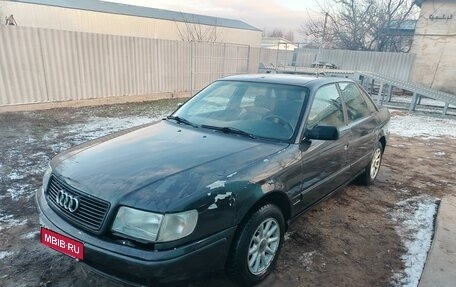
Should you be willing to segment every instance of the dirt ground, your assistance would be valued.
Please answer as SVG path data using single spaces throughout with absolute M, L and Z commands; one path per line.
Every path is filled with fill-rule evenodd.
M 454 180 L 456 168 L 455 140 L 448 137 L 428 138 L 410 138 L 392 134 L 384 156 L 383 165 L 375 185 L 368 188 L 351 184 L 294 222 L 286 234 L 286 240 L 275 271 L 261 286 L 408 286 L 404 273 L 405 265 L 403 257 L 407 251 L 397 230 L 402 226 L 392 215 L 400 208 L 399 201 L 420 199 L 424 196 L 434 199 L 456 191 Z M 174 109 L 179 100 L 166 100 L 150 103 L 130 104 L 72 109 L 59 109 L 44 111 L 0 114 L 0 286 L 117 286 L 113 282 L 85 270 L 79 263 L 40 244 L 39 239 L 39 227 L 34 195 L 41 182 L 42 175 L 49 159 L 62 150 L 103 134 L 158 118 Z M 182 285 L 195 287 L 212 286 L 235 286 L 220 272 Z M 120 123 L 108 126 L 112 122 Z

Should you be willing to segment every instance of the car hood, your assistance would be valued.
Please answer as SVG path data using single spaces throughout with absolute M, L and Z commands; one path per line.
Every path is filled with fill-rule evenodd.
M 284 148 L 288 144 L 278 144 L 252 140 L 242 136 L 225 134 L 210 130 L 185 126 L 166 121 L 162 121 L 127 133 L 110 135 L 71 149 L 55 157 L 52 162 L 53 173 L 68 184 L 84 192 L 114 203 L 124 200 L 132 203 L 139 201 L 159 201 L 164 198 L 170 198 L 169 190 L 173 190 L 173 200 L 188 196 L 198 191 L 200 185 L 207 184 L 203 181 L 213 181 L 263 158 Z M 193 182 L 191 191 L 183 192 L 183 186 Z M 156 182 L 167 182 L 170 186 L 166 188 Z M 142 195 L 135 199 L 134 193 Z

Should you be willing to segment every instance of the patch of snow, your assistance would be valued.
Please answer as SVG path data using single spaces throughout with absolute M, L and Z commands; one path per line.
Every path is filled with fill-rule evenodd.
M 401 188 L 400 191 L 402 194 L 409 194 L 410 192 L 410 190 L 406 188 Z
M 430 98 L 422 97 L 421 100 L 420 104 L 423 105 L 435 106 L 440 107 L 444 107 L 445 105 L 445 103 L 441 101 L 435 100 Z M 412 98 L 411 94 L 410 96 L 393 96 L 391 99 L 392 102 L 409 103 L 411 103 L 412 99 Z M 449 105 L 449 107 L 456 107 L 453 105 Z
M 142 116 L 133 116 L 122 118 L 98 117 L 94 116 L 87 119 L 87 121 L 83 123 L 70 124 L 63 127 L 58 127 L 50 131 L 43 136 L 43 141 L 50 142 L 50 147 L 55 154 L 59 153 L 71 147 L 71 146 L 80 144 L 90 140 L 94 139 L 122 130 L 152 122 L 159 118 L 153 118 Z M 58 137 L 62 137 L 63 142 L 59 142 Z
M 444 152 L 435 152 L 434 155 L 437 156 L 444 156 L 447 154 Z
M 13 172 L 8 175 L 6 176 L 11 180 L 15 180 L 22 179 L 26 176 L 22 174 L 22 175 L 17 174 L 16 172 Z
M 36 142 L 37 140 L 31 137 L 30 137 L 24 142 L 27 144 L 31 144 Z
M 399 235 L 403 244 L 406 249 L 406 254 L 402 256 L 405 268 L 403 272 L 397 273 L 393 275 L 393 285 L 404 287 L 416 287 L 419 282 L 431 244 L 432 237 L 434 232 L 434 217 L 437 211 L 437 199 L 427 196 L 416 196 L 397 203 L 397 209 L 392 212 L 392 219 L 397 222 L 396 231 Z
M 21 220 L 16 219 L 11 215 L 6 215 L 0 214 L 0 231 L 6 229 L 7 229 L 18 226 L 23 225 L 27 223 L 27 219 L 21 221 Z
M 25 197 L 28 198 L 34 195 L 34 188 L 33 188 L 28 184 L 19 184 L 15 186 L 13 187 L 15 188 L 9 188 L 8 187 L 7 192 L 10 196 L 12 200 L 18 200 Z
M 301 266 L 305 267 L 306 271 L 310 271 L 310 266 L 311 266 L 313 262 L 313 258 L 314 256 L 317 252 L 314 250 L 315 251 L 307 252 L 303 253 L 300 257 L 299 255 L 298 261 L 303 265 Z
M 389 128 L 391 133 L 406 137 L 425 137 L 430 139 L 442 136 L 447 136 L 452 138 L 456 138 L 456 119 L 450 118 L 443 118 L 418 115 L 410 114 L 412 115 L 395 115 L 391 117 Z
M 35 158 L 44 158 L 42 157 L 49 159 L 47 155 L 45 154 L 47 153 L 42 152 L 38 152 L 36 153 L 35 153 L 31 155 L 30 156 L 30 157 Z
M 292 235 L 296 232 L 294 231 L 290 231 L 292 232 L 285 232 L 284 237 L 284 241 L 286 241 L 290 239 Z
M 119 118 L 109 118 L 95 117 L 89 118 L 86 123 L 75 124 L 67 126 L 66 128 L 69 132 L 74 134 L 76 144 L 79 144 L 89 140 L 97 138 L 122 130 L 152 122 L 154 119 L 148 117 L 140 116 L 133 116 L 135 117 Z
M 5 258 L 13 255 L 15 253 L 6 251 L 0 251 L 0 260 L 4 259 Z
M 47 133 L 43 136 L 42 140 L 45 141 L 54 141 L 58 136 L 58 132 L 56 131 L 52 131 Z
M 35 231 L 34 231 L 24 234 L 20 236 L 20 239 L 26 240 L 27 239 L 32 239 L 36 237 L 36 236 L 41 232 L 37 230 Z
M 71 146 L 72 145 L 68 142 L 61 142 L 63 143 L 58 143 L 50 145 L 51 150 L 56 154 L 57 154 L 70 148 Z
M 429 98 L 422 97 L 420 105 L 431 105 L 440 107 L 444 107 L 445 105 L 445 103 L 441 101 L 436 100 Z M 454 108 L 455 106 L 451 104 L 448 106 Z
M 429 186 L 435 187 L 437 185 L 435 183 L 431 182 L 427 182 L 425 183 Z

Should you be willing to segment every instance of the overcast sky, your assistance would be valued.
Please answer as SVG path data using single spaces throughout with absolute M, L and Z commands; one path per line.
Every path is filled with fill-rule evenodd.
M 229 18 L 241 20 L 260 29 L 272 30 L 274 28 L 279 28 L 285 30 L 296 30 L 312 12 L 318 10 L 315 0 L 203 0 L 123 0 L 108 0 L 106 1 L 117 2 L 140 6 L 146 6 L 156 8 L 206 15 L 217 17 Z

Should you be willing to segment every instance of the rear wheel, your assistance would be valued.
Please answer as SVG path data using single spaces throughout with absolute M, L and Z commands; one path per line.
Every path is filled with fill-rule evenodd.
M 381 164 L 383 152 L 383 147 L 381 143 L 377 141 L 377 144 L 374 150 L 371 160 L 369 164 L 366 168 L 363 174 L 361 174 L 359 178 L 359 182 L 364 185 L 371 185 L 375 180 L 379 172 Z
M 268 204 L 261 207 L 248 218 L 241 226 L 238 234 L 236 237 L 230 256 L 227 267 L 227 271 L 228 275 L 232 280 L 247 286 L 255 284 L 267 277 L 274 268 L 283 242 L 283 237 L 285 230 L 285 221 L 281 210 L 273 204 Z

